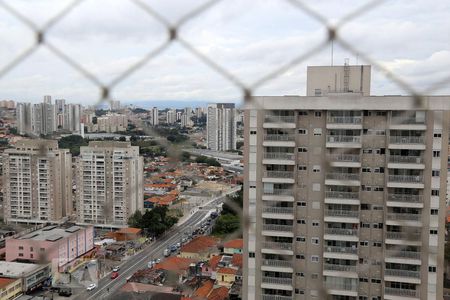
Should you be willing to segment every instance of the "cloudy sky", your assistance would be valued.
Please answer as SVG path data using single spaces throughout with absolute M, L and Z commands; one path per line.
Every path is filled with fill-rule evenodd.
M 326 40 L 326 31 L 323 25 L 285 0 L 223 0 L 180 27 L 179 34 L 195 48 L 232 74 L 245 85 L 250 85 L 300 55 L 307 52 Z M 450 76 L 450 0 L 398 0 L 384 1 L 380 4 L 341 27 L 340 36 L 361 54 L 350 52 L 334 44 L 334 64 L 342 64 L 347 57 L 351 64 L 366 63 L 362 58 L 365 54 L 390 70 L 420 92 Z M 108 84 L 150 51 L 160 46 L 167 38 L 165 27 L 130 0 L 84 0 L 45 34 L 47 40 L 93 74 L 104 84 Z M 241 98 L 241 90 L 190 53 L 175 41 L 167 49 L 116 86 L 112 92 L 113 98 L 123 101 L 149 100 L 218 101 L 235 101 Z M 99 88 L 43 46 L 0 78 L 0 99 L 12 99 L 18 101 L 40 101 L 43 95 L 65 98 L 70 102 L 93 103 L 99 96 Z M 331 47 L 328 45 L 304 61 L 253 91 L 258 95 L 305 95 L 306 65 L 330 65 Z M 0 6 L 0 72 L 9 62 L 34 43 L 34 32 Z M 72 1 L 63 0 L 3 0 L 40 27 Z M 302 0 L 312 9 L 322 14 L 332 25 L 368 1 L 358 0 Z M 206 1 L 201 0 L 143 0 L 172 24 Z M 372 93 L 377 95 L 388 94 L 405 94 L 407 93 L 377 70 L 373 70 Z M 450 94 L 450 77 L 449 83 L 439 87 L 433 94 Z

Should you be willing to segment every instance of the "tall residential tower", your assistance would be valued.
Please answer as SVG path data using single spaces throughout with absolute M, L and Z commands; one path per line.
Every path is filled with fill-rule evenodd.
M 217 151 L 236 150 L 236 111 L 234 103 L 217 103 L 215 104 L 209 104 L 207 108 L 207 147 L 212 150 Z

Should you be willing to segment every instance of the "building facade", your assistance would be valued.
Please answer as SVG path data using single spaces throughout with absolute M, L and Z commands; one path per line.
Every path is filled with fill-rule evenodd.
M 216 104 L 209 104 L 207 108 L 207 148 L 214 151 L 219 151 L 236 150 L 236 111 L 234 103 L 218 103 Z
M 159 109 L 157 107 L 153 107 L 151 110 L 151 124 L 152 126 L 156 126 L 159 125 Z
M 15 148 L 5 150 L 3 156 L 4 215 L 7 222 L 27 222 L 44 223 L 49 221 L 56 222 L 72 214 L 72 180 L 71 155 L 68 149 L 58 149 L 58 141 L 34 139 L 36 140 L 22 140 L 15 143 Z
M 313 91 L 313 96 L 255 97 L 258 109 L 248 109 L 245 113 L 245 172 L 244 213 L 249 219 L 249 224 L 244 233 L 244 279 L 243 298 L 272 300 L 309 299 L 357 300 L 366 299 L 443 299 L 443 270 L 445 203 L 446 192 L 450 98 L 446 96 L 425 97 L 427 110 L 416 108 L 414 96 L 366 96 L 362 91 L 339 93 L 329 92 L 324 96 L 314 92 L 317 88 L 308 86 L 308 91 Z M 344 67 L 324 69 L 325 75 Z M 351 74 L 346 85 L 353 86 Z
M 143 210 L 143 159 L 139 154 L 139 147 L 133 146 L 128 142 L 116 142 L 107 141 L 103 142 L 90 142 L 88 146 L 81 147 L 80 151 L 80 155 L 76 162 L 77 186 L 76 196 L 77 198 L 77 218 L 80 223 L 93 224 L 100 226 L 111 226 L 122 227 L 127 225 L 128 217 L 137 210 Z
M 176 115 L 176 110 L 172 109 L 169 109 L 166 113 L 166 123 L 169 124 L 175 124 L 177 120 Z

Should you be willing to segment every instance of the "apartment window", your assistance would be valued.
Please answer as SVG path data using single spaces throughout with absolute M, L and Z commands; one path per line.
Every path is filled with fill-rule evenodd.
M 316 136 L 321 136 L 322 134 L 322 128 L 314 128 L 313 131 L 313 135 Z
M 298 133 L 302 135 L 306 135 L 307 133 L 307 129 L 300 129 L 299 128 Z
M 361 188 L 362 191 L 371 191 L 372 190 L 371 186 L 362 185 Z
M 252 135 L 256 135 L 257 133 L 257 131 L 250 131 L 251 136 Z
M 367 283 L 368 282 L 368 278 L 361 278 L 360 276 L 359 281 L 359 282 L 363 282 Z
M 383 206 L 377 205 L 373 205 L 372 208 L 374 210 L 383 210 Z
M 320 172 L 321 168 L 320 169 L 320 165 L 314 165 L 313 168 L 313 172 L 316 173 Z
M 249 252 L 249 257 L 251 258 L 255 258 L 255 253 L 253 252 Z
M 299 115 L 307 116 L 308 114 L 308 112 L 306 111 L 299 111 L 298 114 Z
M 30 247 L 30 252 L 33 252 L 34 249 L 32 248 L 34 247 Z
M 298 147 L 298 152 L 303 153 L 309 152 L 307 151 L 309 150 L 305 147 L 300 147 L 299 149 Z
M 375 191 L 384 191 L 384 187 L 376 186 L 372 188 L 374 192 Z
M 320 222 L 318 221 L 312 221 L 312 225 L 313 227 L 317 227 L 320 226 Z
M 297 257 L 295 258 L 300 259 L 305 259 L 305 256 L 303 254 L 299 254 L 295 256 Z
M 370 223 L 365 223 L 361 222 L 361 224 L 360 222 L 361 228 L 370 228 Z
M 381 300 L 381 296 L 375 296 L 371 298 L 373 299 L 371 300 Z
M 318 279 L 319 276 L 318 273 L 312 273 L 311 275 L 311 279 Z
M 40 252 L 44 252 L 45 250 L 45 248 L 40 248 L 40 250 L 39 248 Z
M 438 215 L 438 209 L 431 209 L 430 211 L 431 215 Z
M 369 260 L 368 262 L 368 259 L 363 258 L 359 258 L 359 264 L 368 264 Z
M 298 170 L 303 171 L 307 170 L 307 166 L 303 165 L 299 165 L 298 168 Z
M 370 210 L 370 204 L 361 204 L 360 207 L 361 210 Z
M 320 111 L 315 111 L 314 113 L 315 117 L 321 117 L 322 116 L 322 112 Z
M 440 151 L 433 151 L 433 157 L 440 157 Z
M 319 256 L 313 255 L 311 257 L 311 262 L 315 262 L 315 263 L 319 262 Z
M 372 149 L 363 149 L 363 154 L 371 154 L 373 152 Z
M 368 300 L 368 297 L 366 296 L 359 296 L 359 298 L 357 299 L 362 300 Z
M 432 135 L 436 138 L 441 138 L 442 136 L 442 134 L 440 133 L 434 133 L 434 135 Z
M 299 242 L 305 242 L 306 240 L 307 239 L 303 236 L 300 236 L 295 239 Z
M 435 177 L 439 177 L 440 175 L 440 171 L 438 170 L 432 170 L 432 176 Z
M 371 280 L 372 283 L 381 283 L 381 279 L 373 278 Z
M 296 276 L 303 277 L 304 277 L 304 272 L 296 272 Z
M 362 172 L 365 172 L 370 173 L 371 172 L 371 168 L 367 167 L 363 167 L 362 170 Z
M 298 221 L 297 219 L 297 224 L 306 224 L 306 220 L 304 219 L 299 219 Z
M 382 243 L 380 242 L 373 242 L 373 246 L 376 247 L 381 247 L 382 245 Z
M 251 185 L 248 187 L 256 189 L 256 185 Z
M 34 256 L 32 252 L 30 255 L 30 258 L 34 258 Z
M 439 190 L 434 189 L 432 190 L 431 191 L 431 195 L 434 196 L 439 196 Z
M 385 148 L 382 148 L 378 149 L 374 149 L 374 154 L 384 155 L 385 153 Z
M 373 228 L 378 229 L 382 229 L 383 227 L 383 223 L 374 223 L 373 226 Z
M 429 266 L 429 272 L 436 272 L 436 266 Z
M 320 89 L 316 89 L 314 90 L 315 96 L 320 96 L 322 94 L 322 90 Z
M 315 245 L 318 245 L 319 243 L 319 238 L 317 237 L 312 237 L 311 239 L 311 243 Z
M 438 234 L 438 230 L 432 229 L 431 231 L 430 229 L 430 234 L 434 235 L 432 234 Z
M 23 246 L 19 246 L 18 248 L 19 250 L 23 250 L 24 249 Z
M 23 253 L 18 253 L 19 258 L 20 257 L 23 257 Z
M 360 246 L 367 247 L 369 246 L 369 242 L 367 241 L 361 241 L 360 244 Z
M 297 201 L 297 206 L 306 207 L 307 203 L 306 205 L 306 202 L 302 201 L 298 202 Z
M 374 167 L 374 172 L 377 173 L 384 173 L 384 167 L 376 167 L 375 169 Z

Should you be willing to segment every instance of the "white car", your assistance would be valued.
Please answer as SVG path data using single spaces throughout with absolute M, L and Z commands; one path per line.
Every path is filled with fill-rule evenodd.
M 158 257 L 155 262 L 158 263 L 162 262 L 161 261 L 160 257 L 159 259 Z
M 113 268 L 112 271 L 114 272 L 118 272 L 120 268 L 121 267 L 117 266 Z
M 94 290 L 97 286 L 95 283 L 91 283 L 93 284 L 90 284 L 87 288 L 88 291 Z

